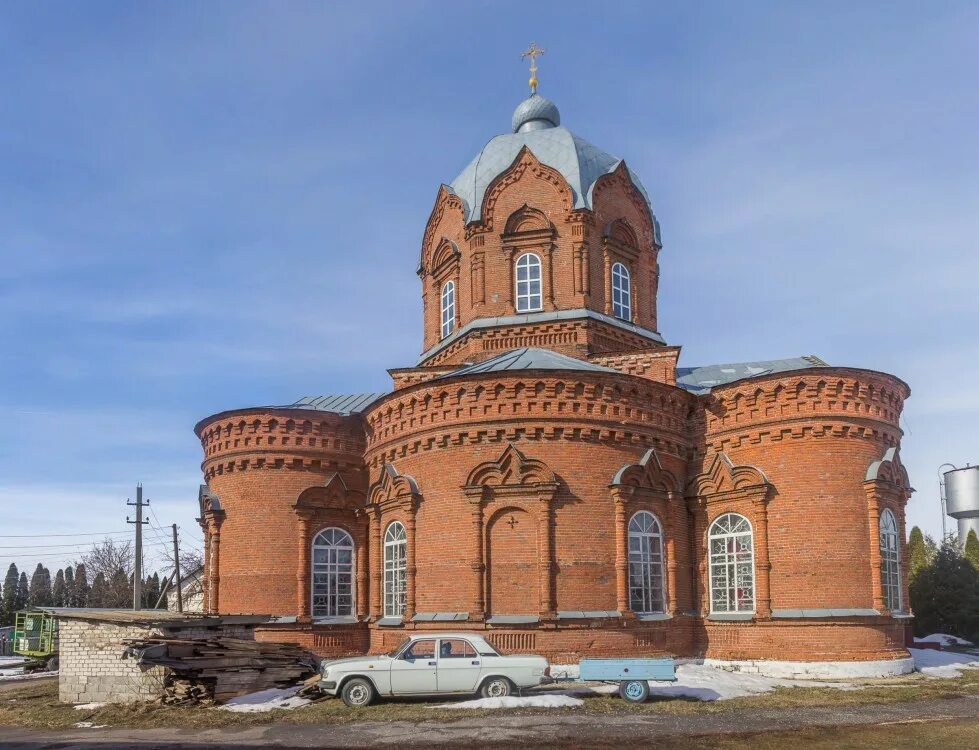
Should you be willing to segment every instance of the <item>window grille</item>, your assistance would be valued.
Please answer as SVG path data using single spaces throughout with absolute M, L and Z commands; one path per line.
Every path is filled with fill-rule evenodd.
M 708 531 L 711 612 L 722 613 L 753 612 L 755 595 L 754 590 L 753 551 L 752 529 L 747 519 L 737 514 L 727 513 L 715 520 Z
M 516 270 L 516 312 L 528 312 L 542 309 L 541 278 L 541 262 L 539 257 L 532 253 L 526 253 L 517 259 Z
M 354 545 L 351 536 L 341 528 L 328 528 L 321 531 L 315 536 L 312 546 L 312 583 L 311 588 L 313 617 L 325 617 L 348 616 L 353 614 L 353 589 Z
M 628 529 L 630 607 L 633 612 L 644 614 L 662 612 L 664 599 L 663 570 L 663 537 L 660 523 L 652 513 L 641 511 L 634 515 L 630 521 Z

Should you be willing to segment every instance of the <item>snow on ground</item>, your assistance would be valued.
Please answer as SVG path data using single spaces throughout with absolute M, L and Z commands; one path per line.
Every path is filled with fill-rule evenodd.
M 955 646 L 964 646 L 969 647 L 974 645 L 971 642 L 953 635 L 938 633 L 919 638 L 915 638 L 915 642 L 936 643 L 946 647 Z
M 16 668 L 14 669 L 0 669 L 0 681 L 9 680 L 23 680 L 36 679 L 48 677 L 56 677 L 59 672 L 38 672 L 27 674 L 24 673 L 22 668 Z
M 74 727 L 79 728 L 98 729 L 104 728 L 108 725 L 97 725 L 92 722 L 86 721 L 82 721 L 74 724 Z
M 217 707 L 220 709 L 235 712 L 264 712 L 279 709 L 291 710 L 310 704 L 310 700 L 294 696 L 301 687 L 297 686 L 292 688 L 280 689 L 274 688 L 236 697 Z
M 74 709 L 79 710 L 94 710 L 103 707 L 108 704 L 101 702 L 91 702 L 93 703 L 78 704 L 73 706 Z
M 511 696 L 492 698 L 484 698 L 452 703 L 442 704 L 438 707 L 457 709 L 487 709 L 537 707 L 555 708 L 562 707 L 578 707 L 584 704 L 582 699 L 563 694 L 548 693 L 530 696 Z
M 16 665 L 20 665 L 24 663 L 25 658 L 21 656 L 15 656 L 11 657 L 0 657 L 0 669 Z
M 979 656 L 949 651 L 937 651 L 930 649 L 917 649 L 911 648 L 910 652 L 914 658 L 916 670 L 932 678 L 958 678 L 964 669 L 979 669 Z

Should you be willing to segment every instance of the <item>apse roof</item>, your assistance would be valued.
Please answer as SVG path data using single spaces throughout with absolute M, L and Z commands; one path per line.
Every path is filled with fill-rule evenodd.
M 676 369 L 676 385 L 695 394 L 708 393 L 713 388 L 746 378 L 796 370 L 829 366 L 815 354 L 802 357 L 750 362 L 714 365 Z
M 527 347 L 509 351 L 487 360 L 474 364 L 468 365 L 439 377 L 439 379 L 465 375 L 509 371 L 532 370 L 563 370 L 604 372 L 617 373 L 618 371 L 544 349 Z
M 520 104 L 514 114 L 514 132 L 499 135 L 491 139 L 451 184 L 449 189 L 464 201 L 466 222 L 480 220 L 485 191 L 492 181 L 512 165 L 521 149 L 526 146 L 538 160 L 562 174 L 573 192 L 574 208 L 592 208 L 592 189 L 598 178 L 615 170 L 622 160 L 605 152 L 559 125 L 560 117 L 554 104 L 536 94 Z M 629 170 L 630 178 L 649 204 L 649 198 L 637 175 Z
M 304 397 L 292 404 L 273 408 L 303 409 L 337 413 L 343 415 L 353 414 L 362 412 L 375 401 L 385 395 L 385 392 L 376 392 L 372 393 L 339 395 L 313 396 Z

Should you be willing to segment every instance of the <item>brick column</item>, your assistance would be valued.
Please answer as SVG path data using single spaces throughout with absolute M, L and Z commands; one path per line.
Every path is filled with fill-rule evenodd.
M 220 533 L 219 528 L 214 528 L 211 534 L 211 549 L 210 560 L 212 568 L 211 579 L 210 583 L 211 587 L 209 601 L 212 613 L 220 613 L 219 605 L 220 577 Z
M 554 249 L 554 245 L 550 244 L 542 248 L 541 254 L 544 265 L 542 269 L 543 302 L 542 309 L 549 310 L 554 310 L 554 299 L 553 266 L 552 257 Z
M 403 620 L 408 623 L 415 614 L 416 570 L 415 540 L 416 536 L 416 508 L 410 507 L 406 516 L 406 583 L 406 605 Z
M 298 540 L 296 579 L 296 609 L 298 621 L 309 621 L 311 617 L 311 586 L 310 557 L 311 553 L 310 546 L 311 541 L 309 537 L 310 521 L 309 515 L 304 513 L 299 515 L 298 522 Z
M 356 567 L 356 615 L 359 620 L 364 620 L 368 614 L 368 559 L 369 549 L 366 531 L 362 527 L 355 537 L 356 549 L 355 563 Z
M 765 499 L 755 501 L 756 515 L 754 533 L 755 537 L 754 544 L 756 576 L 755 611 L 758 617 L 766 619 L 771 617 L 770 578 L 770 567 L 768 544 L 767 513 L 767 503 Z
M 470 621 L 481 621 L 485 619 L 486 609 L 484 580 L 485 566 L 483 556 L 483 518 L 482 487 L 476 492 L 466 492 L 469 497 L 471 520 L 471 544 L 470 553 L 472 576 L 472 589 L 473 593 L 470 608 Z
M 631 612 L 628 587 L 628 533 L 627 528 L 628 520 L 627 515 L 626 498 L 621 494 L 621 490 L 617 487 L 612 489 L 612 493 L 614 508 L 614 524 L 616 556 L 615 560 L 616 580 L 616 596 L 617 608 L 623 616 Z
M 677 591 L 677 548 L 675 540 L 678 525 L 677 508 L 683 510 L 682 505 L 677 497 L 671 492 L 668 499 L 668 505 L 666 521 L 666 535 L 667 598 L 666 607 L 669 614 L 674 615 L 678 614 L 679 610 Z M 682 518 L 678 521 L 682 524 Z
M 204 534 L 204 556 L 203 569 L 204 571 L 202 584 L 203 612 L 207 613 L 210 612 L 209 606 L 210 598 L 210 576 L 211 572 L 210 559 L 210 535 L 205 525 L 202 525 Z
M 879 612 L 884 612 L 884 601 L 881 580 L 881 564 L 879 520 L 879 502 L 872 488 L 868 489 L 867 515 L 869 539 L 869 550 L 872 593 L 872 606 Z
M 553 619 L 556 615 L 556 608 L 555 604 L 553 548 L 551 531 L 553 516 L 550 502 L 544 501 L 538 511 L 539 567 L 540 591 L 540 613 L 541 619 Z
M 515 248 L 511 247 L 506 247 L 503 249 L 507 271 L 507 288 L 505 297 L 505 301 L 507 308 L 507 313 L 511 315 L 515 313 L 515 285 L 514 254 Z
M 706 508 L 702 509 L 697 508 L 695 499 L 688 504 L 688 511 L 692 515 L 691 560 L 692 607 L 702 617 L 710 612 L 709 589 L 709 577 L 707 576 L 708 554 L 705 537 L 706 533 Z
M 608 247 L 606 246 L 603 253 L 604 263 L 604 289 L 605 293 L 604 308 L 604 312 L 607 316 L 612 314 L 612 299 L 611 276 L 611 259 Z
M 380 522 L 380 509 L 374 508 L 370 518 L 370 535 L 369 542 L 371 594 L 371 610 L 370 614 L 372 619 L 379 619 L 383 617 L 382 596 L 383 551 L 381 541 Z

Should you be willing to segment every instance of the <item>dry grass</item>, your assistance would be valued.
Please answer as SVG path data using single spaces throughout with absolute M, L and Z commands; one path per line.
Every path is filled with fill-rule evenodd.
M 169 707 L 151 703 L 112 705 L 84 711 L 58 703 L 56 682 L 43 680 L 4 690 L 0 695 L 0 725 L 47 729 L 65 729 L 82 720 L 113 727 L 144 728 L 179 727 L 198 729 L 237 726 L 258 726 L 278 722 L 313 724 L 342 724 L 365 721 L 453 721 L 468 717 L 497 714 L 496 711 L 439 708 L 437 703 L 420 700 L 383 701 L 367 709 L 349 709 L 338 700 L 325 700 L 296 710 L 249 714 L 190 707 Z M 587 698 L 582 709 L 516 709 L 521 714 L 551 714 L 555 711 L 583 711 L 600 715 L 636 711 L 680 715 L 718 713 L 748 708 L 791 708 L 807 706 L 848 706 L 979 695 L 979 671 L 971 671 L 956 679 L 931 680 L 915 676 L 868 682 L 862 690 L 846 691 L 830 688 L 787 687 L 762 695 L 708 703 L 681 699 L 663 699 L 636 706 L 610 696 Z

